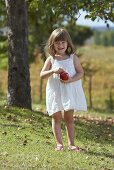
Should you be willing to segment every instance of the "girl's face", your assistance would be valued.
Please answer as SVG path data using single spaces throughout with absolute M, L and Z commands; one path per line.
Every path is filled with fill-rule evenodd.
M 54 44 L 54 49 L 56 52 L 56 54 L 63 55 L 64 55 L 67 49 L 67 44 L 68 46 L 67 41 L 55 41 Z

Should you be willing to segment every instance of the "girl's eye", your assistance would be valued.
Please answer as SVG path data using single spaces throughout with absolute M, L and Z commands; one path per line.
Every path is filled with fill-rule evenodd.
M 54 45 L 57 45 L 64 44 L 62 45 L 66 44 L 66 41 L 59 41 L 54 43 L 56 44 Z
M 65 41 L 60 41 L 62 42 L 55 42 L 55 44 L 65 43 Z

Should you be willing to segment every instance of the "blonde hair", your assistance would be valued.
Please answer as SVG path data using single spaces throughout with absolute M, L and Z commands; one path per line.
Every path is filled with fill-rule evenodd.
M 67 47 L 66 54 L 70 55 L 70 54 L 74 53 L 74 47 L 70 36 L 68 32 L 65 28 L 57 28 L 59 29 L 55 29 L 51 34 L 49 38 L 47 43 L 46 48 L 47 53 L 48 53 L 54 57 L 55 53 L 54 46 L 54 42 L 59 41 L 67 41 L 68 46 Z

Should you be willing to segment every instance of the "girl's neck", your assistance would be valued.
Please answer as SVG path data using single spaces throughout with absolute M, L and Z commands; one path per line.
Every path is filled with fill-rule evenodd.
M 69 58 L 69 57 L 66 53 L 64 54 L 57 54 L 56 52 L 55 57 L 56 59 L 60 60 Z

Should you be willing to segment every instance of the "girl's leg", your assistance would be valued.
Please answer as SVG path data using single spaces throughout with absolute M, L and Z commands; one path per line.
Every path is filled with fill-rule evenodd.
M 55 137 L 57 145 L 58 146 L 63 146 L 62 141 L 61 127 L 61 121 L 62 117 L 61 112 L 56 112 L 58 113 L 53 114 L 52 119 L 52 127 L 53 133 Z
M 74 123 L 73 116 L 74 110 L 68 110 L 70 111 L 65 111 L 64 114 L 64 118 L 66 125 L 67 134 L 68 140 L 68 145 L 70 146 L 74 146 Z
M 68 110 L 70 111 L 65 111 L 64 114 L 64 119 L 66 123 L 66 127 L 68 139 L 68 145 L 69 145 L 68 149 L 72 151 L 76 151 L 77 152 L 83 150 L 77 146 L 74 145 L 74 124 L 73 115 L 74 111 L 72 110 Z

